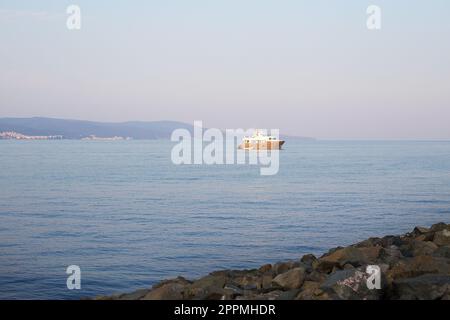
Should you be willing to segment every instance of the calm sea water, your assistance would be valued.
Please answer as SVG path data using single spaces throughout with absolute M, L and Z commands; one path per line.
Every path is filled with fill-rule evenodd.
M 174 166 L 170 160 L 171 141 L 33 141 L 0 141 L 0 298 L 47 299 L 68 299 L 121 292 L 147 287 L 160 279 L 177 276 L 196 277 L 221 268 L 250 268 L 280 260 L 297 258 L 306 253 L 320 254 L 335 246 L 350 244 L 368 237 L 402 233 L 410 230 L 416 225 L 428 225 L 441 221 L 450 222 L 450 142 L 288 142 L 281 153 L 279 174 L 274 176 L 260 176 L 258 167 L 246 165 L 200 166 Z M 79 265 L 82 271 L 82 289 L 70 291 L 66 287 L 66 267 L 73 264 Z

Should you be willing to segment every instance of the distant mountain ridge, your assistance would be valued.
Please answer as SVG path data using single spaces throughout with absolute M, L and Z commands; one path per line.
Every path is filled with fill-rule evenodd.
M 103 137 L 119 137 L 137 139 L 170 139 L 172 132 L 176 129 L 186 129 L 192 133 L 193 131 L 193 125 L 175 121 L 153 121 L 149 122 L 139 121 L 117 122 L 119 123 L 109 122 L 99 122 L 83 120 L 62 119 L 41 117 L 32 117 L 30 118 L 0 118 L 0 132 L 6 132 L 11 131 L 30 136 L 62 136 L 63 139 L 82 139 L 90 136 Z M 282 139 L 316 140 L 313 138 L 281 135 Z
M 146 122 L 134 121 L 117 123 L 105 122 L 99 122 L 80 120 L 61 119 L 38 117 L 30 118 L 0 118 L 0 132 L 9 131 L 14 131 L 25 135 L 34 136 L 54 136 L 61 135 L 65 139 L 79 139 L 93 135 L 99 137 L 111 137 L 115 136 L 128 137 L 135 139 L 170 139 L 171 134 L 175 129 L 182 128 L 192 131 L 193 126 L 185 123 L 173 121 L 162 121 Z

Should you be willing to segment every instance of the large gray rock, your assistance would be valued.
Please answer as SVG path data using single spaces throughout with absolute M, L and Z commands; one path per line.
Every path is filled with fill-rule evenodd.
M 408 250 L 410 251 L 408 255 L 412 256 L 431 255 L 432 255 L 435 250 L 439 247 L 434 243 L 430 241 L 420 241 L 414 240 L 410 242 Z
M 425 234 L 431 231 L 430 228 L 420 226 L 416 226 L 413 231 L 413 233 L 415 236 L 419 236 L 420 235 Z
M 325 262 L 338 266 L 342 267 L 346 264 L 350 264 L 356 267 L 366 264 L 373 263 L 376 261 L 379 256 L 382 247 L 377 245 L 378 246 L 366 247 L 358 247 L 360 248 L 350 246 L 345 248 L 339 249 L 330 254 L 323 256 L 319 259 L 318 267 Z
M 139 300 L 145 297 L 150 291 L 149 289 L 140 289 L 128 294 L 123 294 L 118 297 L 118 300 Z
M 390 235 L 388 236 L 382 237 L 378 244 L 385 248 L 389 247 L 393 245 L 397 246 L 398 247 L 404 244 L 405 240 L 405 239 L 400 236 L 396 236 Z
M 317 270 L 311 271 L 313 272 L 307 274 L 305 280 L 309 281 L 322 283 L 327 278 L 327 274 L 323 273 L 324 272 L 320 272 Z
M 450 275 L 450 260 L 445 258 L 425 255 L 426 256 L 419 256 L 412 258 L 406 258 L 401 260 L 392 266 L 392 268 L 387 272 L 387 276 L 390 281 L 405 278 L 410 278 L 419 276 L 425 274 L 439 274 Z
M 438 246 L 441 246 L 450 245 L 450 230 L 444 229 L 444 230 L 436 232 L 434 236 L 433 242 Z
M 236 300 L 274 300 L 279 299 L 279 298 L 283 293 L 283 291 L 279 290 L 275 290 L 265 293 L 256 294 L 252 294 L 241 296 L 236 297 Z
M 320 285 L 320 283 L 312 281 L 305 281 L 301 288 L 301 290 L 297 296 L 296 297 L 297 300 L 312 300 L 316 299 Z
M 225 273 L 216 273 L 214 274 L 210 274 L 195 281 L 191 284 L 185 287 L 184 291 L 184 295 L 186 299 L 197 299 L 204 300 L 211 299 L 218 300 L 233 294 L 232 290 L 223 289 L 228 280 L 229 282 L 229 276 Z
M 300 289 L 291 289 L 293 290 L 283 291 L 277 298 L 277 300 L 293 300 L 296 298 L 300 291 Z
M 372 247 L 377 245 L 381 245 L 381 243 L 382 239 L 377 237 L 372 237 L 370 238 L 369 238 L 360 242 L 355 245 L 354 246 L 358 248 L 365 247 Z
M 367 285 L 368 274 L 363 269 L 359 268 L 357 269 L 350 269 L 337 271 L 330 275 L 324 283 L 320 287 L 320 289 L 329 295 L 332 299 L 355 300 L 377 300 L 381 298 L 382 294 L 382 290 L 376 289 L 369 289 Z
M 267 273 L 272 271 L 272 265 L 270 264 L 266 264 L 262 266 L 257 270 L 261 273 Z
M 273 267 L 273 271 L 276 273 L 274 274 L 280 274 L 284 273 L 289 270 L 299 266 L 299 261 L 282 261 L 284 262 L 280 262 L 276 263 Z
M 306 265 L 311 266 L 318 259 L 312 254 L 307 254 L 303 256 L 302 257 L 300 261 Z
M 262 286 L 262 277 L 257 275 L 251 274 L 246 274 L 248 275 L 243 275 L 236 277 L 232 279 L 234 284 L 238 285 L 241 288 L 245 290 L 251 290 L 260 289 Z
M 151 291 L 146 294 L 142 299 L 145 300 L 176 300 L 183 299 L 183 293 L 185 289 L 191 283 L 182 277 L 178 277 L 178 278 L 170 280 L 166 280 L 161 282 L 153 287 Z
M 261 278 L 261 289 L 263 290 L 267 290 L 272 288 L 272 282 L 273 278 L 271 274 L 263 274 Z
M 430 229 L 432 232 L 436 232 L 441 231 L 445 229 L 450 230 L 450 225 L 448 225 L 442 222 L 434 224 L 433 224 Z
M 325 274 L 331 273 L 333 269 L 340 266 L 340 265 L 338 261 L 331 261 L 324 259 L 321 259 L 314 261 L 312 265 L 314 271 L 312 273 L 316 272 L 321 273 L 327 273 Z
M 436 256 L 445 258 L 450 259 L 450 245 L 446 245 L 448 246 L 443 246 L 439 247 L 435 252 L 434 250 L 433 256 Z
M 276 285 L 283 288 L 283 289 L 288 290 L 297 289 L 301 287 L 305 279 L 306 274 L 305 269 L 301 267 L 297 267 L 279 275 L 274 278 L 272 282 Z
M 397 246 L 393 245 L 390 245 L 392 246 L 386 248 L 382 248 L 380 252 L 379 259 L 382 262 L 389 264 L 393 264 L 397 262 L 404 257 L 400 250 Z
M 421 276 L 397 280 L 393 282 L 393 299 L 412 300 L 433 300 L 447 298 L 450 294 L 450 275 L 445 275 L 427 274 Z

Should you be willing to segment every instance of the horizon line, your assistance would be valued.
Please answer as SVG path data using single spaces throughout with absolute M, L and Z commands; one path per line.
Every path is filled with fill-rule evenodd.
M 310 138 L 316 141 L 370 141 L 374 142 L 379 141 L 393 141 L 391 142 L 400 141 L 435 142 L 450 142 L 450 138 L 438 138 L 440 137 L 426 138 L 417 137 L 411 138 L 398 138 L 392 137 L 384 138 L 376 137 L 372 138 L 364 137 L 346 137 L 340 138 L 326 137 L 320 138 L 309 135 L 287 134 L 282 134 L 283 136 L 295 138 Z M 135 123 L 144 123 L 167 122 L 174 122 L 193 126 L 193 124 L 184 121 L 176 120 L 136 120 L 114 121 L 91 120 L 76 118 L 55 117 L 49 116 L 30 116 L 26 117 L 10 116 L 2 116 L 0 119 L 48 119 L 55 120 L 89 122 L 105 123 L 112 124 Z M 203 121 L 201 120 L 193 120 L 192 123 L 195 121 Z M 226 128 L 221 129 L 220 130 L 230 129 Z

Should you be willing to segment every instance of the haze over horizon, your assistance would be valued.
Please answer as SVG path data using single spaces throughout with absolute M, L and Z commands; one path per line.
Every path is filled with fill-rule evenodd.
M 232 128 L 279 128 L 282 134 L 314 137 L 324 139 L 450 139 L 450 34 L 450 2 L 442 0 L 422 1 L 364 1 L 350 0 L 343 3 L 321 0 L 312 2 L 288 0 L 282 3 L 275 1 L 192 1 L 108 2 L 44 0 L 37 2 L 3 0 L 0 6 L 0 117 L 46 117 L 111 122 L 173 120 L 192 124 L 193 120 L 202 120 L 205 127 Z M 83 24 L 81 30 L 69 31 L 66 27 L 66 7 L 71 4 L 80 5 Z M 366 7 L 376 3 L 382 10 L 382 29 L 370 32 L 366 27 Z

